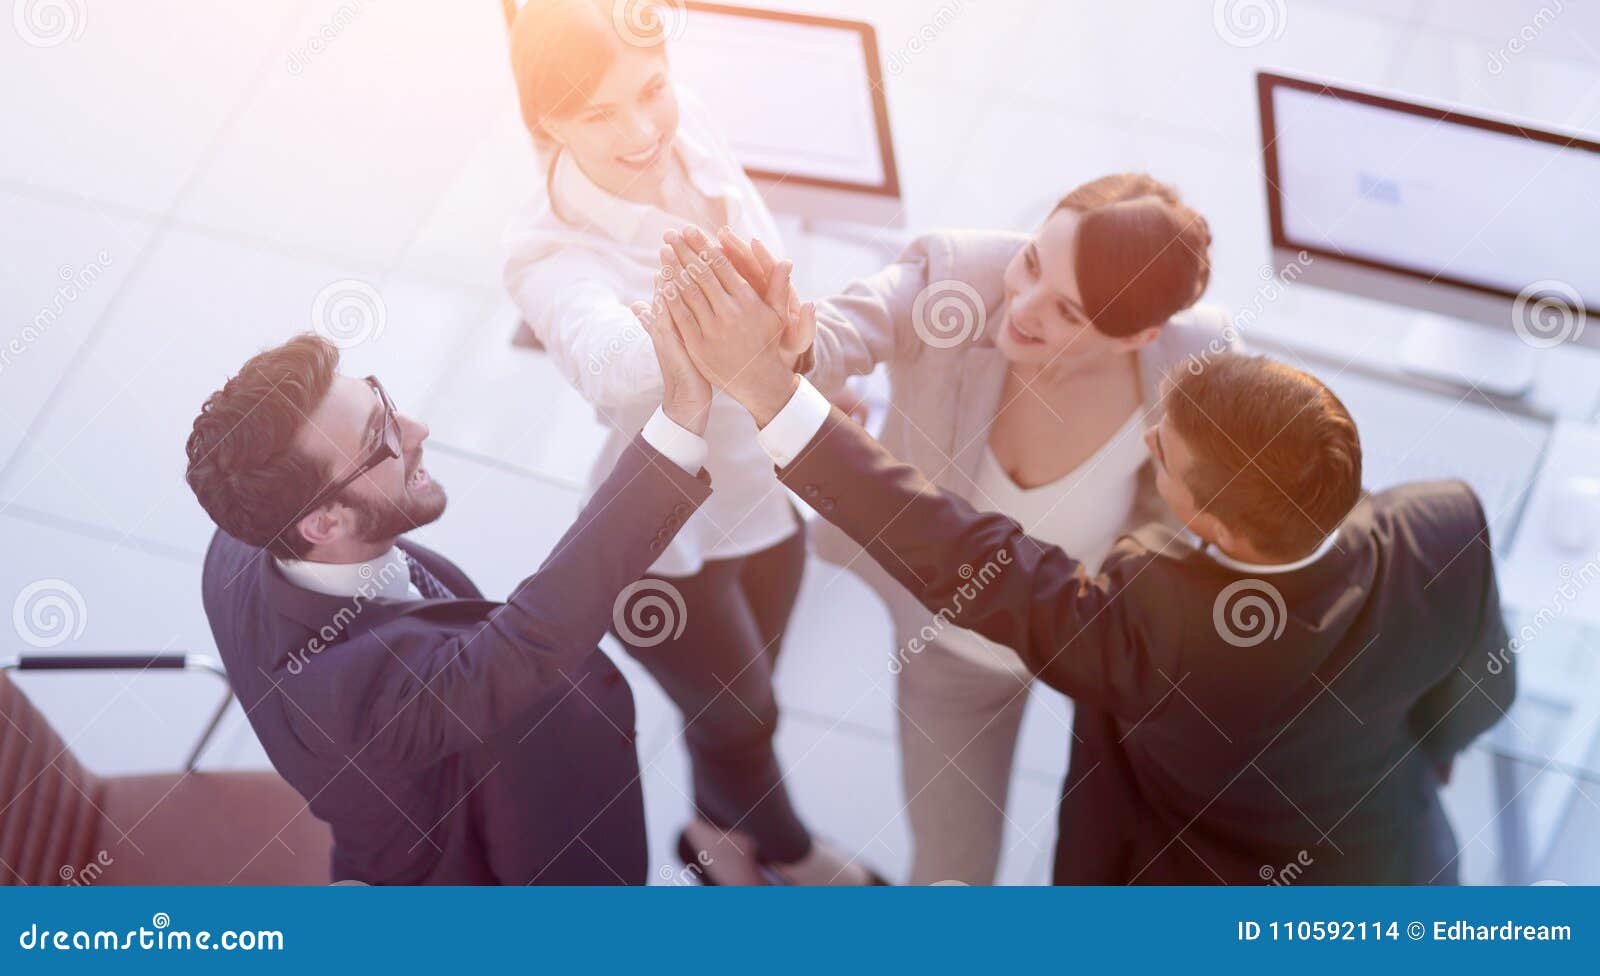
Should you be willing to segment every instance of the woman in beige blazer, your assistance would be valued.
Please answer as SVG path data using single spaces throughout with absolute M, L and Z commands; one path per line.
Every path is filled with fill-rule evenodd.
M 1160 513 L 1145 437 L 1159 419 L 1161 381 L 1168 371 L 1231 347 L 1231 331 L 1221 311 L 1194 307 L 1208 283 L 1210 234 L 1206 222 L 1171 188 L 1145 175 L 1118 173 L 1072 190 L 1033 236 L 996 232 L 937 233 L 916 240 L 896 263 L 816 306 L 819 328 L 812 380 L 825 389 L 886 362 L 893 392 L 881 440 L 900 458 L 979 506 L 1011 515 L 1031 534 L 1068 549 L 1094 567 L 1119 536 Z M 821 525 L 817 548 L 873 583 L 894 613 L 898 645 L 888 665 L 898 678 L 904 784 L 915 847 L 912 882 L 992 883 L 1000 856 L 1009 778 L 1031 677 L 1014 653 L 930 614 L 840 534 Z M 977 584 L 1003 567 L 971 567 Z

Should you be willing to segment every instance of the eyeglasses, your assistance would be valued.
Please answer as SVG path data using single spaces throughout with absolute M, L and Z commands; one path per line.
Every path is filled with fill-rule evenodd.
M 314 511 L 333 500 L 356 480 L 382 463 L 402 456 L 401 435 L 394 404 L 376 376 L 367 376 L 365 381 L 379 399 L 383 410 L 382 426 L 380 440 L 351 473 L 320 492 L 302 511 L 308 513 Z

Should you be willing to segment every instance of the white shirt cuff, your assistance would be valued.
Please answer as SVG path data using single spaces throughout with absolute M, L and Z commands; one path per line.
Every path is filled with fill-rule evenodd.
M 642 434 L 646 442 L 689 474 L 698 475 L 704 466 L 708 453 L 708 443 L 700 436 L 682 427 L 667 416 L 662 408 L 658 407 L 644 426 Z
M 786 467 L 800 455 L 816 435 L 831 413 L 832 405 L 809 381 L 802 377 L 797 388 L 788 403 L 758 434 L 759 443 L 778 467 Z

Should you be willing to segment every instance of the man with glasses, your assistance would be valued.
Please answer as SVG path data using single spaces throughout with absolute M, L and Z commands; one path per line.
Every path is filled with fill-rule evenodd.
M 648 874 L 632 695 L 621 674 L 596 646 L 621 598 L 711 492 L 696 434 L 703 432 L 711 390 L 693 374 L 666 375 L 663 405 L 540 568 L 503 603 L 488 601 L 454 563 L 403 536 L 440 518 L 447 495 L 422 464 L 428 427 L 398 411 L 379 381 L 339 376 L 337 348 L 304 334 L 254 357 L 204 404 L 187 444 L 187 481 L 219 529 L 206 556 L 202 586 L 205 608 L 235 691 L 275 767 L 334 830 L 333 877 L 373 883 L 644 883 Z

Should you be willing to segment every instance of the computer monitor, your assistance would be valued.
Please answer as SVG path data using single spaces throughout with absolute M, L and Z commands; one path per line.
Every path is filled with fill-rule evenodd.
M 619 30 L 628 30 L 629 18 L 661 19 L 675 81 L 704 101 L 745 170 L 774 210 L 814 220 L 834 220 L 888 227 L 904 227 L 905 220 L 875 29 L 866 22 L 715 3 L 662 0 L 651 11 L 646 0 L 618 0 L 614 13 Z M 502 0 L 508 22 L 522 5 L 521 0 Z
M 846 220 L 883 226 L 904 226 L 904 214 L 875 29 L 865 22 L 710 3 L 688 2 L 685 20 L 668 46 L 675 78 L 706 102 L 746 170 L 772 208 L 803 217 Z
M 1296 280 L 1431 312 L 1412 331 L 1402 351 L 1404 367 L 1506 394 L 1523 393 L 1532 380 L 1536 351 L 1570 341 L 1600 347 L 1600 328 L 1587 321 L 1588 310 L 1600 311 L 1600 261 L 1595 260 L 1595 228 L 1600 226 L 1600 143 L 1516 123 L 1262 71 L 1258 83 L 1270 230 L 1276 266 Z M 1491 326 L 1502 334 L 1459 326 L 1459 321 Z

